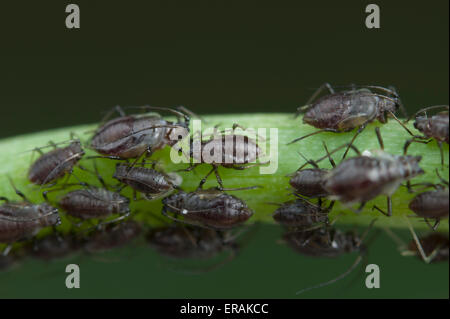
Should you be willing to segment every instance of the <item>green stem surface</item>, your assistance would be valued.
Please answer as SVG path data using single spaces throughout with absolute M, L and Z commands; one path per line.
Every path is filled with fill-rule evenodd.
M 278 128 L 278 168 L 275 174 L 261 175 L 258 167 L 242 170 L 219 168 L 220 174 L 227 188 L 251 186 L 259 185 L 263 188 L 258 189 L 232 192 L 233 194 L 245 200 L 255 213 L 251 221 L 273 222 L 271 215 L 276 208 L 272 203 L 281 203 L 293 198 L 286 175 L 294 172 L 305 162 L 297 152 L 300 152 L 309 159 L 317 159 L 325 155 L 322 140 L 332 150 L 350 141 L 355 132 L 343 133 L 321 133 L 293 144 L 286 145 L 292 140 L 317 130 L 308 125 L 302 123 L 301 117 L 294 119 L 292 114 L 232 114 L 203 116 L 202 129 L 220 124 L 220 128 L 231 128 L 234 122 L 246 128 L 266 128 L 267 152 L 271 153 L 268 144 L 276 142 L 276 138 L 270 135 L 270 128 Z M 71 132 L 78 134 L 84 142 L 89 139 L 97 125 L 82 125 L 9 138 L 0 142 L 0 195 L 16 200 L 18 199 L 7 179 L 9 175 L 16 185 L 20 189 L 34 202 L 42 202 L 42 189 L 27 182 L 27 173 L 32 160 L 37 158 L 37 154 L 30 151 L 34 148 L 48 145 L 48 141 L 59 142 L 68 140 Z M 408 194 L 406 187 L 401 186 L 393 196 L 393 217 L 387 217 L 371 209 L 374 204 L 386 209 L 386 197 L 380 197 L 368 203 L 362 213 L 358 214 L 338 203 L 330 215 L 332 219 L 339 215 L 337 224 L 368 225 L 374 217 L 378 218 L 376 226 L 404 228 L 408 227 L 403 216 L 414 215 L 408 208 L 408 204 L 415 194 Z M 411 137 L 399 124 L 392 120 L 388 124 L 373 123 L 368 126 L 357 139 L 354 145 L 362 151 L 380 149 L 374 130 L 376 126 L 380 126 L 386 152 L 401 155 L 404 142 Z M 408 154 L 423 156 L 420 166 L 425 170 L 425 174 L 414 179 L 413 183 L 428 182 L 439 182 L 434 169 L 439 168 L 442 176 L 448 179 L 448 145 L 444 143 L 445 167 L 441 169 L 439 149 L 435 141 L 427 144 L 413 143 L 409 149 Z M 150 202 L 142 201 L 131 203 L 137 212 L 136 218 L 144 221 L 150 226 L 160 223 L 161 198 Z M 205 164 L 190 172 L 179 172 L 183 179 L 182 188 L 186 190 L 194 190 L 203 176 L 209 171 L 210 165 Z M 165 171 L 169 172 L 187 167 L 187 164 L 173 164 L 170 159 L 170 148 L 153 153 L 152 159 L 158 159 Z M 101 174 L 108 184 L 114 185 L 118 182 L 112 179 L 116 161 L 98 158 L 97 163 Z M 100 185 L 95 177 L 77 168 L 73 171 L 77 177 L 94 185 Z M 415 229 L 428 229 L 427 225 L 418 218 L 411 218 Z M 217 185 L 214 175 L 211 175 L 204 188 L 212 187 Z M 51 193 L 50 199 L 55 202 L 65 191 Z M 339 151 L 332 155 L 336 162 L 340 162 L 344 151 Z M 448 220 L 442 221 L 439 230 L 448 232 Z M 92 160 L 82 159 L 81 165 L 92 168 Z M 319 164 L 324 168 L 330 168 L 329 162 L 325 160 Z M 124 195 L 132 196 L 132 192 L 127 188 Z M 95 155 L 94 151 L 88 150 L 86 156 Z M 419 134 L 409 123 L 410 131 Z M 70 181 L 76 182 L 75 178 L 71 177 Z M 350 151 L 349 156 L 355 154 Z

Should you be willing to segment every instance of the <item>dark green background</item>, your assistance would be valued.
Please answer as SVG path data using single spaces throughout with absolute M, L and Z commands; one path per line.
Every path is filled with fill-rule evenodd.
M 436 1 L 375 1 L 381 7 L 381 30 L 368 30 L 364 26 L 366 1 L 310 1 L 289 3 L 250 1 L 214 1 L 177 3 L 172 1 L 73 1 L 81 7 L 81 30 L 69 30 L 64 27 L 66 1 L 21 1 L 0 3 L 0 138 L 34 131 L 98 121 L 104 111 L 115 105 L 138 105 L 173 106 L 182 104 L 199 113 L 258 112 L 292 112 L 306 101 L 316 88 L 326 81 L 336 85 L 363 84 L 395 85 L 410 112 L 423 106 L 448 103 L 449 68 L 448 0 Z M 45 264 L 34 263 L 10 272 L 0 274 L 0 297 L 256 297 L 292 297 L 295 290 L 332 278 L 351 264 L 355 256 L 346 256 L 335 261 L 301 257 L 274 241 L 280 236 L 278 228 L 266 226 L 234 262 L 215 272 L 197 276 L 180 275 L 157 266 L 158 258 L 145 247 L 136 247 L 140 253 L 117 264 L 82 260 L 82 290 L 70 291 L 64 288 L 64 263 Z M 328 288 L 308 293 L 305 297 L 448 297 L 448 264 L 426 265 L 413 258 L 400 257 L 389 239 L 381 234 L 371 250 L 371 260 L 382 268 L 382 289 L 375 291 L 362 288 L 363 278 L 348 289 L 349 280 Z

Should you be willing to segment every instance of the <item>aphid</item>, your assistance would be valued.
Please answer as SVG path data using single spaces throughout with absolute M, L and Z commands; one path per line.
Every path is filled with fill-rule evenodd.
M 312 198 L 322 198 L 327 196 L 330 194 L 323 187 L 325 180 L 329 173 L 329 169 L 322 169 L 316 164 L 325 158 L 328 157 L 333 169 L 336 165 L 331 155 L 331 154 L 349 145 L 343 145 L 330 152 L 329 152 L 325 143 L 323 143 L 325 149 L 327 153 L 327 157 L 323 157 L 316 161 L 306 159 L 299 151 L 299 153 L 306 161 L 306 163 L 300 167 L 297 171 L 290 175 L 289 176 L 291 177 L 289 181 L 290 185 L 294 188 L 295 194 Z M 354 146 L 350 146 L 356 153 L 360 155 L 359 151 L 354 147 Z M 315 168 L 304 169 L 304 167 L 309 164 Z
M 331 280 L 312 287 L 306 288 L 296 292 L 297 295 L 312 289 L 323 287 L 331 284 L 343 278 L 352 272 L 362 260 L 366 252 L 366 248 L 362 241 L 364 240 L 375 221 L 374 219 L 363 235 L 359 236 L 353 232 L 348 232 L 344 233 L 334 228 L 327 227 L 323 227 L 308 231 L 300 232 L 287 232 L 283 237 L 284 241 L 293 249 L 297 252 L 304 255 L 315 257 L 327 257 L 334 258 L 347 253 L 355 252 L 359 252 L 359 255 L 349 269 L 337 277 Z
M 325 83 L 316 91 L 304 107 L 299 108 L 297 114 L 306 109 L 307 110 L 303 118 L 303 123 L 308 124 L 320 129 L 317 131 L 296 139 L 289 143 L 290 144 L 298 141 L 310 136 L 323 132 L 347 132 L 352 130 L 358 128 L 357 132 L 350 143 L 350 146 L 354 142 L 357 136 L 363 131 L 367 124 L 377 119 L 380 123 L 386 123 L 388 115 L 397 120 L 409 133 L 409 130 L 398 120 L 394 114 L 399 108 L 403 108 L 399 97 L 394 88 L 386 88 L 378 86 L 363 86 L 358 88 L 354 85 L 352 89 L 336 93 L 329 83 Z M 330 94 L 315 100 L 326 87 L 329 90 Z M 371 89 L 382 93 L 376 93 L 371 91 Z M 348 150 L 344 153 L 344 157 Z
M 73 168 L 82 157 L 85 154 L 83 149 L 79 140 L 75 140 L 65 147 L 59 148 L 54 143 L 50 143 L 55 149 L 46 153 L 42 153 L 41 148 L 34 149 L 42 155 L 31 165 L 28 174 L 28 179 L 33 183 L 39 185 L 45 185 L 53 182 L 67 174 L 72 172 Z
M 238 246 L 229 238 L 224 233 L 209 229 L 198 227 L 175 225 L 154 229 L 147 234 L 147 242 L 160 253 L 167 256 L 175 258 L 211 258 L 223 251 L 227 250 L 236 251 Z
M 123 110 L 119 107 L 114 108 L 121 116 L 109 121 L 99 127 L 90 141 L 90 147 L 107 158 L 114 159 L 124 159 L 139 158 L 145 154 L 149 155 L 167 145 L 172 146 L 178 142 L 179 135 L 177 129 L 183 129 L 184 132 L 189 131 L 189 124 L 190 120 L 189 116 L 173 109 L 157 107 L 144 106 L 140 109 L 151 110 L 162 110 L 170 112 L 178 117 L 178 122 L 176 123 L 164 120 L 159 114 L 130 115 L 126 116 Z M 110 111 L 105 120 L 111 115 Z M 184 123 L 180 120 L 184 117 Z M 172 135 L 178 137 L 172 139 Z
M 329 207 L 325 208 L 315 205 L 300 197 L 296 200 L 284 203 L 274 212 L 272 216 L 275 221 L 285 226 L 296 229 L 309 229 L 318 224 L 328 224 L 328 214 L 331 210 L 335 202 L 331 202 Z
M 129 199 L 116 192 L 113 192 L 106 189 L 89 186 L 89 187 L 72 191 L 64 195 L 58 204 L 68 215 L 84 220 L 91 219 L 103 219 L 115 214 L 123 215 L 118 218 L 122 219 L 130 214 L 129 203 Z
M 140 236 L 142 229 L 141 225 L 137 222 L 132 220 L 128 220 L 120 223 L 110 223 L 106 225 L 102 228 L 97 229 L 87 237 L 87 240 L 83 246 L 84 250 L 89 253 L 103 252 L 109 250 L 128 244 Z
M 216 188 L 212 188 L 205 190 L 199 188 L 196 191 L 188 193 L 181 191 L 167 197 L 162 200 L 163 205 L 162 212 L 163 215 L 173 220 L 197 226 L 215 229 L 228 229 L 240 225 L 249 219 L 253 215 L 252 211 L 243 200 L 228 194 Z M 168 215 L 169 212 L 175 214 L 175 216 L 183 216 L 183 220 Z
M 449 105 L 438 105 L 424 108 L 418 111 L 414 116 L 415 118 L 414 127 L 422 133 L 423 133 L 423 136 L 415 135 L 412 139 L 408 140 L 404 147 L 404 153 L 406 154 L 408 148 L 411 143 L 415 142 L 424 143 L 426 144 L 435 139 L 439 147 L 441 156 L 441 164 L 444 165 L 444 157 L 442 143 L 444 142 L 449 144 Z M 448 111 L 444 111 L 430 117 L 426 116 L 426 111 L 440 108 L 444 108 Z M 423 113 L 425 115 L 419 115 Z
M 448 218 L 449 214 L 449 195 L 448 182 L 441 178 L 441 181 L 447 186 L 446 188 L 439 184 L 431 185 L 437 189 L 421 193 L 413 198 L 409 204 L 409 208 L 420 217 L 423 217 L 428 224 L 428 219 L 434 219 L 436 223 L 432 226 L 429 226 L 434 230 L 436 230 L 439 224 L 441 219 Z
M 115 178 L 127 186 L 130 186 L 135 192 L 134 198 L 136 198 L 136 191 L 141 192 L 148 201 L 168 194 L 178 187 L 181 183 L 181 177 L 174 173 L 166 173 L 158 171 L 153 168 L 140 167 L 130 166 L 126 164 L 117 164 L 115 172 L 113 176 Z
M 190 154 L 190 158 L 194 159 L 195 163 L 188 168 L 181 171 L 189 171 L 204 163 L 212 164 L 212 168 L 202 180 L 200 185 L 204 184 L 209 176 L 214 172 L 220 189 L 224 188 L 223 183 L 218 171 L 218 167 L 220 166 L 237 170 L 242 170 L 268 163 L 257 163 L 255 162 L 265 154 L 255 140 L 245 135 L 233 134 L 225 134 L 228 132 L 224 131 L 215 134 L 207 141 L 200 141 L 199 147 L 195 147 L 195 142 L 191 141 Z M 233 124 L 233 131 L 238 127 L 242 128 L 239 124 Z M 206 150 L 209 158 L 205 159 L 204 150 Z M 221 154 L 214 154 L 217 149 Z
M 64 258 L 69 256 L 79 251 L 81 247 L 81 241 L 73 234 L 61 235 L 63 234 L 54 233 L 33 241 L 27 246 L 27 250 L 30 255 L 35 258 L 47 261 Z
M 32 204 L 23 193 L 16 189 L 11 180 L 11 183 L 17 194 L 24 200 L 20 202 L 10 202 L 6 197 L 0 197 L 5 203 L 0 206 L 0 243 L 6 243 L 10 245 L 5 248 L 4 254 L 7 255 L 13 243 L 17 241 L 27 239 L 32 237 L 38 233 L 40 229 L 50 226 L 55 226 L 60 224 L 61 222 L 57 209 L 51 206 L 47 203 L 37 204 Z
M 358 212 L 362 210 L 367 201 L 371 200 L 380 195 L 387 195 L 387 202 L 388 212 L 386 213 L 375 205 L 374 208 L 388 216 L 392 216 L 392 206 L 391 197 L 402 182 L 424 173 L 424 171 L 418 165 L 422 157 L 406 155 L 404 156 L 391 155 L 383 151 L 384 145 L 378 128 L 375 129 L 380 144 L 381 150 L 370 152 L 366 152 L 362 155 L 344 160 L 328 174 L 323 185 L 324 189 L 330 194 L 330 198 L 341 201 L 342 203 L 350 205 L 354 203 L 361 203 Z

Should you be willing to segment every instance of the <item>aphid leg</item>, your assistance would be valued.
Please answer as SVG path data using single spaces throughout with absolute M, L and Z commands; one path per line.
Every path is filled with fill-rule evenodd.
M 193 163 L 195 164 L 190 163 L 190 166 L 186 167 L 188 168 L 176 170 L 175 172 L 188 172 L 193 170 L 202 163 Z
M 409 217 L 403 217 L 405 218 L 408 225 L 408 227 L 411 233 L 416 244 L 416 246 L 424 262 L 428 264 L 432 261 L 437 254 L 439 250 L 440 247 L 438 247 L 428 256 L 426 256 L 426 254 L 422 246 L 418 237 L 413 228 L 411 223 L 408 218 Z
M 335 92 L 331 85 L 328 83 L 324 83 L 316 90 L 306 103 L 305 106 L 309 107 L 314 100 L 321 94 L 323 90 L 328 89 L 328 90 L 330 94 L 334 94 Z M 294 118 L 297 118 L 298 116 L 304 109 L 303 107 L 299 107 L 297 110 L 297 111 Z
M 94 171 L 97 178 L 101 185 L 107 190 L 109 189 L 109 188 L 105 182 L 102 176 L 100 175 L 99 170 L 97 164 L 97 162 L 94 158 Z
M 355 212 L 356 213 L 360 213 L 362 211 L 366 204 L 366 202 L 362 202 L 358 208 Z
M 328 158 L 333 168 L 337 167 L 336 166 L 335 162 L 330 153 L 327 147 L 325 142 L 323 140 L 323 146 L 326 152 Z M 350 148 L 350 143 L 349 146 Z M 316 166 L 318 169 L 317 165 Z
M 441 176 L 437 168 L 436 169 L 436 173 L 441 182 L 442 183 L 448 187 L 449 186 L 449 182 L 443 178 Z
M 382 151 L 383 149 L 384 151 L 384 142 L 381 135 L 380 129 L 381 128 L 377 127 L 376 126 L 375 131 L 379 145 Z
M 444 154 L 443 150 L 442 141 L 437 141 L 438 146 L 440 151 L 441 160 L 441 164 L 443 170 L 444 168 Z
M 436 230 L 440 223 L 440 219 L 438 217 L 435 221 L 434 225 L 431 225 L 428 219 L 426 218 L 424 218 L 425 221 L 428 226 L 434 231 L 436 231 Z
M 118 105 L 116 105 L 116 106 L 109 110 L 102 119 L 101 122 L 103 124 L 107 122 L 116 111 L 118 113 L 120 117 L 125 117 L 126 115 L 122 108 Z
M 307 162 L 304 164 L 309 164 L 313 166 L 313 167 L 318 169 L 319 167 L 315 161 L 313 160 L 308 159 L 299 151 L 296 152 Z M 304 165 L 297 170 L 297 171 L 302 170 L 300 169 L 304 167 Z
M 203 185 L 207 182 L 206 181 L 211 174 L 216 170 L 216 168 L 213 164 L 212 167 L 212 168 L 207 174 L 200 182 L 197 188 L 197 190 L 198 190 L 202 189 Z
M 390 196 L 387 196 L 387 209 L 388 209 L 387 213 L 377 206 L 375 204 L 372 209 L 376 209 L 378 211 L 388 217 L 392 216 L 392 201 Z
M 5 201 L 7 204 L 9 201 L 9 199 L 5 197 L 1 196 L 0 199 L 0 201 Z
M 223 182 L 220 176 L 218 171 L 218 167 L 216 166 L 214 166 L 214 171 L 216 178 L 217 181 L 219 185 L 219 189 L 222 190 L 224 189 Z
M 24 193 L 23 194 L 20 190 L 19 191 L 16 187 L 14 183 L 10 177 L 8 176 L 9 181 L 11 185 L 15 191 L 15 193 L 19 196 L 26 202 L 30 203 L 30 202 L 27 197 L 26 197 Z
M 324 132 L 332 132 L 336 133 L 337 131 L 333 129 L 321 129 L 303 136 L 299 138 L 297 138 L 286 144 L 287 145 L 293 144 L 294 143 L 311 136 Z
M 342 158 L 343 159 L 345 158 L 351 146 L 354 142 L 360 133 L 366 128 L 367 122 L 360 126 L 350 142 L 347 147 Z
M 409 135 L 414 136 L 414 134 L 406 127 L 404 123 L 399 120 L 395 115 L 395 114 L 389 111 L 385 111 L 396 121 L 406 130 Z

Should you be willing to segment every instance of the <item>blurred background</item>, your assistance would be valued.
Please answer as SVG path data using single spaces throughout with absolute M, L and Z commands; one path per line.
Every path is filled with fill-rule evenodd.
M 18 1 L 0 4 L 0 138 L 65 126 L 97 122 L 114 105 L 185 106 L 200 114 L 243 112 L 292 112 L 309 98 L 316 88 L 325 82 L 337 85 L 360 84 L 396 86 L 409 113 L 425 106 L 448 103 L 449 69 L 449 37 L 448 1 L 376 1 L 381 10 L 381 29 L 366 29 L 365 24 L 367 1 L 298 1 L 293 4 L 265 3 L 257 1 L 200 1 L 179 3 L 172 1 Z M 293 298 L 295 291 L 338 276 L 352 264 L 356 255 L 343 256 L 334 261 L 304 257 L 275 242 L 282 236 L 279 227 L 265 225 L 236 260 L 216 271 L 195 276 L 177 273 L 164 265 L 148 247 L 140 246 L 113 255 L 122 262 L 79 261 L 83 270 L 82 290 L 67 290 L 64 285 L 63 262 L 50 264 L 35 262 L 6 273 L 0 273 L 0 297 L 214 297 Z M 381 298 L 449 297 L 448 264 L 426 265 L 418 259 L 401 257 L 389 237 L 381 232 L 369 252 L 383 272 L 380 290 L 368 290 L 363 285 L 365 276 L 358 275 L 329 287 L 311 292 L 303 297 L 355 297 Z M 68 30 L 65 26 L 65 6 L 72 2 L 78 4 L 81 11 L 81 30 Z M 408 240 L 410 233 L 404 232 L 402 236 Z
M 250 1 L 196 1 L 192 2 L 158 1 L 81 1 L 75 1 L 81 9 L 81 29 L 65 29 L 65 7 L 71 1 L 21 1 L 0 4 L 0 138 L 30 132 L 85 123 L 97 122 L 105 111 L 116 105 L 186 106 L 199 113 L 260 112 L 292 112 L 309 98 L 316 88 L 326 81 L 334 85 L 363 84 L 395 85 L 409 111 L 428 105 L 448 103 L 449 68 L 448 1 L 376 1 L 381 11 L 381 29 L 366 29 L 365 22 L 367 1 L 297 1 L 293 3 Z

